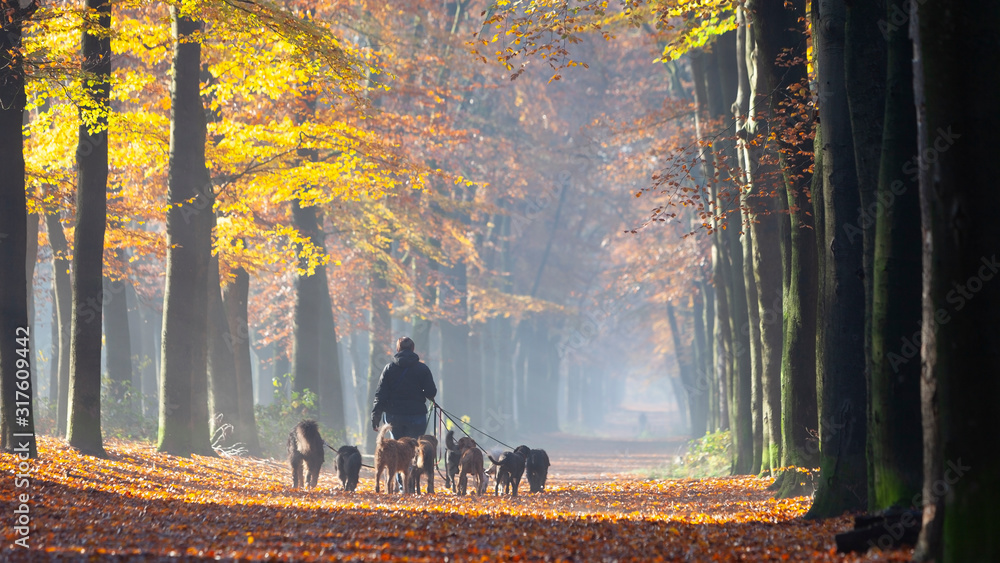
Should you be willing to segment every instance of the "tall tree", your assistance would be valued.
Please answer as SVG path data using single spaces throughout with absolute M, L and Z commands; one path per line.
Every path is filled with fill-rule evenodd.
M 0 380 L 0 450 L 11 451 L 26 444 L 28 456 L 36 457 L 33 417 L 27 412 L 16 409 L 31 408 L 32 394 L 27 366 L 30 360 L 30 336 L 28 326 L 26 267 L 27 241 L 27 207 L 26 203 L 22 128 L 25 104 L 23 56 L 21 49 L 21 35 L 23 24 L 38 7 L 34 1 L 4 0 L 1 5 L 5 14 L 2 24 L 3 33 L 0 37 L 0 170 L 4 171 L 0 184 L 0 263 L 4 264 L 0 272 Z M 23 389 L 22 381 L 28 381 L 27 389 Z
M 170 148 L 169 156 L 168 189 L 166 286 L 164 292 L 158 450 L 176 455 L 211 454 L 207 399 L 207 371 L 208 275 L 211 252 L 211 207 L 214 202 L 214 193 L 205 158 L 207 119 L 200 94 L 202 22 L 185 12 L 183 7 L 171 6 L 172 32 L 175 46 L 172 64 Z
M 919 169 L 923 262 L 922 370 L 921 387 L 924 439 L 923 529 L 916 556 L 944 562 L 1000 560 L 1000 520 L 992 516 L 1000 499 L 1000 421 L 994 411 L 1000 393 L 1000 379 L 992 375 L 1000 369 L 996 343 L 1000 337 L 1000 324 L 996 312 L 1000 306 L 997 250 L 1000 246 L 1000 222 L 995 221 L 1000 195 L 994 186 L 1000 165 L 991 142 L 1000 126 L 1000 116 L 995 110 L 996 91 L 1000 90 L 1000 74 L 986 71 L 1000 65 L 1000 3 L 964 0 L 911 2 L 915 100 L 917 109 Z
M 111 4 L 104 0 L 87 0 L 89 25 L 84 31 L 82 41 L 85 103 L 79 133 L 78 149 L 77 217 L 74 241 L 72 289 L 71 348 L 67 439 L 71 445 L 90 455 L 105 457 L 101 432 L 101 368 L 103 303 L 105 296 L 103 284 L 103 263 L 107 210 L 108 150 L 107 113 L 110 109 L 111 49 Z
M 823 163 L 825 239 L 828 243 L 823 296 L 825 319 L 832 329 L 824 331 L 824 340 L 816 344 L 825 348 L 820 410 L 821 471 L 816 499 L 809 512 L 810 517 L 834 516 L 850 510 L 867 508 L 867 401 L 864 354 L 865 300 L 863 273 L 863 241 L 849 238 L 849 228 L 860 205 L 859 189 L 846 87 L 844 26 L 846 19 L 846 6 L 843 0 L 818 0 L 814 38 L 819 77 L 820 120 L 823 126 L 821 156 Z
M 251 363 L 248 311 L 250 276 L 243 267 L 235 269 L 233 281 L 225 286 L 222 291 L 222 300 L 227 318 L 229 342 L 233 349 L 238 415 L 236 426 L 236 438 L 246 444 L 249 455 L 260 455 L 261 450 L 254 409 L 253 386 L 253 377 Z
M 869 220 L 877 220 L 873 261 L 872 360 L 869 388 L 869 511 L 875 511 L 895 507 L 908 507 L 921 491 L 923 477 L 920 387 L 919 337 L 913 341 L 921 322 L 921 287 L 913 281 L 921 276 L 921 239 L 918 177 L 913 169 L 917 156 L 917 124 L 914 112 L 912 60 L 913 48 L 906 26 L 887 28 L 887 71 L 884 122 L 875 217 L 864 211 Z M 883 16 L 889 18 L 903 10 L 904 0 L 890 0 Z
M 67 428 L 68 394 L 69 385 L 72 296 L 69 253 L 68 246 L 58 212 L 54 211 L 46 214 L 46 222 L 50 245 L 53 252 L 53 262 L 55 293 L 54 306 L 56 310 L 56 322 L 58 326 L 58 358 L 53 358 L 57 365 L 57 378 L 55 386 L 50 387 L 50 396 L 56 396 L 56 432 L 58 436 L 65 436 Z

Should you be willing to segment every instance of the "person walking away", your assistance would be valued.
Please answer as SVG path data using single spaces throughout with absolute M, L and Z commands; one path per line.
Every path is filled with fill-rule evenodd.
M 377 431 L 384 416 L 384 421 L 392 425 L 393 438 L 409 437 L 416 438 L 425 433 L 427 422 L 426 400 L 433 400 L 437 391 L 430 368 L 420 361 L 419 357 L 414 351 L 414 342 L 409 337 L 403 336 L 397 340 L 397 351 L 392 361 L 385 366 L 380 377 L 375 393 L 371 417 L 373 430 Z

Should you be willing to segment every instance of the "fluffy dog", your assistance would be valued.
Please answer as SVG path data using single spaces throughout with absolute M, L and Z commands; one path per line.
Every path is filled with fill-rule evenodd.
M 547 454 L 543 449 L 530 449 L 527 445 L 522 445 L 515 448 L 514 452 L 521 454 L 524 458 L 530 492 L 534 493 L 543 491 L 547 477 L 547 471 L 550 464 Z
M 459 470 L 458 495 L 466 495 L 468 484 L 468 476 L 473 475 L 476 479 L 476 494 L 481 495 L 486 491 L 487 481 L 484 469 L 484 461 L 482 453 L 471 438 L 464 438 L 458 441 L 459 446 L 472 444 L 471 447 L 466 447 L 462 449 L 462 453 L 459 462 Z M 467 439 L 469 442 L 462 442 Z
M 499 496 L 501 488 L 503 489 L 503 494 L 510 494 L 517 497 L 520 480 L 521 480 L 525 469 L 525 459 L 520 453 L 512 452 L 503 452 L 496 460 L 492 455 L 488 455 L 488 459 L 494 464 L 490 471 L 495 471 L 495 495 Z
M 417 440 L 417 446 L 414 461 L 414 465 L 411 469 L 411 475 L 407 485 L 408 492 L 420 494 L 421 475 L 426 475 L 427 479 L 426 493 L 434 495 L 434 486 L 435 454 L 437 446 L 437 439 L 431 435 L 422 435 Z
M 293 479 L 293 488 L 297 488 L 301 485 L 314 489 L 317 485 L 320 469 L 325 460 L 323 448 L 324 442 L 319 433 L 317 423 L 312 420 L 303 420 L 290 432 L 287 443 L 288 459 L 291 466 Z M 306 480 L 303 480 L 303 463 L 307 468 Z
M 376 493 L 380 492 L 379 487 L 381 476 L 383 469 L 387 470 L 386 483 L 386 493 L 391 494 L 395 489 L 394 479 L 397 474 L 402 474 L 403 484 L 408 480 L 415 449 L 416 440 L 412 438 L 403 438 L 399 440 L 393 440 L 386 437 L 387 432 L 391 432 L 391 424 L 385 424 L 379 431 L 376 442 L 375 460 L 376 472 Z M 405 493 L 405 489 L 401 492 Z
M 336 451 L 337 455 L 336 460 L 336 468 L 338 476 L 342 483 L 344 490 L 351 492 L 355 491 L 358 483 L 360 469 L 362 464 L 362 458 L 360 452 L 356 446 L 344 445 Z

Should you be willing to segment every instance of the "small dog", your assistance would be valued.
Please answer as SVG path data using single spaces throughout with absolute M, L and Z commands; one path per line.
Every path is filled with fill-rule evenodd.
M 426 494 L 434 494 L 435 453 L 437 448 L 437 439 L 431 435 L 423 435 L 417 438 L 417 446 L 414 461 L 414 465 L 411 469 L 411 477 L 407 484 L 408 492 L 420 494 L 420 490 L 421 476 L 426 474 L 427 478 Z
M 487 479 L 484 470 L 484 461 L 482 453 L 471 438 L 464 438 L 459 440 L 458 446 L 466 446 L 468 447 L 462 448 L 462 452 L 459 462 L 459 467 L 458 471 L 459 475 L 458 489 L 457 493 L 460 495 L 466 495 L 468 484 L 468 476 L 473 475 L 476 479 L 476 494 L 481 495 L 485 492 L 487 484 Z M 463 440 L 469 440 L 464 443 Z M 471 443 L 471 447 L 467 446 Z
M 351 492 L 355 491 L 358 483 L 360 469 L 362 464 L 362 458 L 360 452 L 356 446 L 344 445 L 336 451 L 337 455 L 336 462 L 336 470 L 345 491 Z
M 446 447 L 447 451 L 446 458 L 445 486 L 449 488 L 454 492 L 457 492 L 457 483 L 456 479 L 459 469 L 459 462 L 461 457 L 462 451 L 456 443 L 453 436 L 455 431 L 449 430 L 446 435 Z
M 489 460 L 494 464 L 490 471 L 495 471 L 495 495 L 499 496 L 501 488 L 503 489 L 503 494 L 510 494 L 517 497 L 520 480 L 521 480 L 525 469 L 525 459 L 520 453 L 512 452 L 503 452 L 496 460 L 492 455 L 488 455 Z
M 530 489 L 532 493 L 540 492 L 544 490 L 547 477 L 547 471 L 550 464 L 547 454 L 543 449 L 530 449 L 525 445 L 521 445 L 514 449 L 514 452 L 518 453 L 524 457 L 526 470 Z
M 323 448 L 324 442 L 319 433 L 317 423 L 312 420 L 303 420 L 290 432 L 287 443 L 288 459 L 291 466 L 293 479 L 293 488 L 297 488 L 301 485 L 314 489 L 317 485 L 320 469 L 325 460 Z M 307 467 L 306 479 L 303 481 L 303 462 Z
M 384 424 L 377 435 L 375 456 L 376 476 L 376 493 L 380 492 L 379 488 L 380 480 L 383 469 L 387 470 L 386 485 L 387 494 L 393 493 L 395 488 L 395 478 L 396 474 L 402 474 L 403 484 L 408 481 L 416 444 L 416 440 L 412 438 L 403 438 L 398 440 L 388 439 L 385 435 L 391 431 L 391 424 Z M 401 492 L 405 493 L 405 489 Z

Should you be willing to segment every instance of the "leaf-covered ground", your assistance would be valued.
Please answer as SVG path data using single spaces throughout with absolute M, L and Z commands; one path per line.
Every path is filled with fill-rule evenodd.
M 458 497 L 447 492 L 417 497 L 375 495 L 372 470 L 364 469 L 357 494 L 342 492 L 327 462 L 316 491 L 291 490 L 288 467 L 272 460 L 166 456 L 144 443 L 109 441 L 106 446 L 110 459 L 101 460 L 79 455 L 60 440 L 41 437 L 40 459 L 32 460 L 30 514 L 31 522 L 30 549 L 12 548 L 15 494 L 26 490 L 15 488 L 15 456 L 0 453 L 0 510 L 4 513 L 2 561 L 36 561 L 50 559 L 102 560 L 221 559 L 298 561 L 335 560 L 476 561 L 484 560 L 625 561 L 683 560 L 690 561 L 844 561 L 909 560 L 910 550 L 847 557 L 833 552 L 833 535 L 850 527 L 849 517 L 812 523 L 799 518 L 808 508 L 808 498 L 775 501 L 765 489 L 770 481 L 753 478 L 725 478 L 701 480 L 642 480 L 633 474 L 593 473 L 594 467 L 607 468 L 607 463 L 587 462 L 587 456 L 553 456 L 553 468 L 547 492 L 517 497 Z M 644 453 L 607 452 L 624 466 L 645 462 Z

